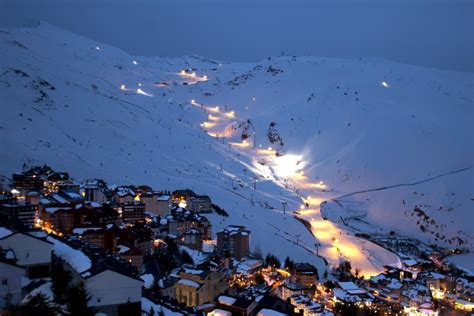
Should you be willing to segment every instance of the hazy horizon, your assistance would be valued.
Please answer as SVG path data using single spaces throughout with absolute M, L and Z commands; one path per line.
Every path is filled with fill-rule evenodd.
M 0 0 L 0 26 L 22 25 L 33 19 L 45 21 L 56 26 L 110 45 L 118 47 L 134 55 L 175 57 L 190 54 L 195 54 L 222 61 L 257 62 L 269 56 L 288 55 L 307 56 L 305 55 L 344 58 L 374 57 L 423 66 L 461 71 L 474 71 L 474 21 L 471 17 L 474 10 L 474 2 L 458 0 L 450 1 L 390 1 L 282 1 L 204 1 L 198 2 L 186 0 L 173 1 L 161 0 L 156 1 L 106 0 L 92 1 L 68 0 L 64 1 L 50 0 Z

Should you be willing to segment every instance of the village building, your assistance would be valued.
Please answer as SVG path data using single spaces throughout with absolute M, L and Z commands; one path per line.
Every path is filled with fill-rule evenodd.
M 280 298 L 285 301 L 290 298 L 294 296 L 302 296 L 300 295 L 306 296 L 311 295 L 314 291 L 312 288 L 298 283 L 283 283 L 278 289 L 277 293 Z
M 145 204 L 145 210 L 150 213 L 157 216 L 165 216 L 171 214 L 172 201 L 170 195 L 166 195 L 159 192 L 147 192 L 140 195 L 140 201 Z
M 184 233 L 181 239 L 181 244 L 195 250 L 200 251 L 202 250 L 203 242 L 203 234 L 199 230 L 195 228 L 190 229 Z
M 139 201 L 135 201 L 125 202 L 122 205 L 122 220 L 124 223 L 133 224 L 137 222 L 144 222 L 145 218 L 145 204 Z
M 236 315 L 243 316 L 254 315 L 257 307 L 258 307 L 258 303 L 256 300 L 237 296 L 237 297 L 232 296 L 228 295 L 220 295 L 216 301 L 216 308 L 220 310 L 226 311 L 231 313 L 231 315 Z
M 101 205 L 108 201 L 108 190 L 107 185 L 105 181 L 100 179 L 89 179 L 84 182 L 83 191 L 83 195 L 86 201 L 89 201 L 97 203 Z
M 62 235 L 68 235 L 72 234 L 74 228 L 83 226 L 83 214 L 79 211 L 72 208 L 72 206 L 46 206 L 40 215 L 41 225 L 46 229 L 52 231 L 56 234 Z
M 33 191 L 34 192 L 42 193 L 43 191 L 44 182 L 39 171 L 35 169 L 28 170 L 30 171 L 19 173 L 14 173 L 12 176 L 12 189 L 17 190 L 21 196 L 26 196 L 26 194 Z
M 178 302 L 188 307 L 198 306 L 212 301 L 227 288 L 227 284 L 225 281 L 223 273 L 218 271 L 201 270 L 188 265 L 183 265 L 182 269 L 177 273 L 178 279 L 175 285 L 175 297 Z
M 10 250 L 0 250 L 0 310 L 8 305 L 6 304 L 18 305 L 22 298 L 22 278 L 26 277 L 26 272 L 24 268 L 16 264 L 17 260 L 15 256 L 14 251 Z
M 318 277 L 318 271 L 316 267 L 308 263 L 296 263 L 293 269 L 291 279 L 292 277 L 292 282 L 304 285 L 305 286 L 310 287 L 316 285 Z
M 135 201 L 137 196 L 133 188 L 126 186 L 120 186 L 114 189 L 112 196 L 115 203 L 120 205 L 125 203 L 129 203 Z
M 303 316 L 314 316 L 321 315 L 324 311 L 324 305 L 315 301 L 304 295 L 297 295 L 290 297 L 290 302 L 293 307 L 293 313 Z
M 26 274 L 30 279 L 46 277 L 50 275 L 51 263 L 51 253 L 53 249 L 53 244 L 44 239 L 25 233 L 16 232 L 7 235 L 0 239 L 0 248 L 4 250 L 11 250 L 16 260 L 16 265 L 23 267 L 25 270 Z
M 172 203 L 172 199 L 170 195 L 165 194 L 160 196 L 157 199 L 157 204 L 156 215 L 160 216 L 161 217 L 168 215 L 171 213 Z
M 212 202 L 209 196 L 205 195 L 197 195 L 193 197 L 189 197 L 186 202 L 187 204 L 186 208 L 196 213 L 208 213 L 212 212 L 213 208 L 212 207 Z
M 332 301 L 335 303 L 339 302 L 344 303 L 368 302 L 374 301 L 374 296 L 354 283 L 352 282 L 337 282 L 337 286 L 333 289 L 332 288 L 333 296 Z
M 23 200 L 19 200 L 8 203 L 0 203 L 0 218 L 5 222 L 7 222 L 14 226 L 20 227 L 31 228 L 34 226 L 36 218 L 38 214 L 39 209 L 38 204 L 31 204 Z
M 221 256 L 226 256 L 241 260 L 249 255 L 250 241 L 250 231 L 245 229 L 245 226 L 230 225 L 226 227 L 223 231 L 217 233 L 217 254 Z
M 211 239 L 211 224 L 207 218 L 201 215 L 192 212 L 183 208 L 178 207 L 172 210 L 172 214 L 166 217 L 166 224 L 168 228 L 168 234 L 179 239 L 189 230 L 194 228 L 198 230 L 202 233 L 202 239 L 205 240 Z
M 48 237 L 48 240 L 54 244 L 54 258 L 62 263 L 64 268 L 71 273 L 72 278 L 71 284 L 76 285 L 82 282 L 91 298 L 90 297 L 89 305 L 97 310 L 97 312 L 109 315 L 141 315 L 141 297 L 143 281 L 137 277 L 137 271 L 129 264 L 124 261 L 119 260 L 113 255 L 98 247 L 74 238 L 60 239 Z

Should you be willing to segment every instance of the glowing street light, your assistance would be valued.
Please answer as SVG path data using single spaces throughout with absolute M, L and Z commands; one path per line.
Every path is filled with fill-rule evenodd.
M 133 59 L 133 63 L 134 65 L 138 65 L 138 62 L 134 60 Z

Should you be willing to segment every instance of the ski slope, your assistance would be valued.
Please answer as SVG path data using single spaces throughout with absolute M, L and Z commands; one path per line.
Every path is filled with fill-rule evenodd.
M 474 143 L 471 124 L 473 118 L 474 74 L 429 69 L 374 59 L 349 60 L 311 57 L 273 57 L 255 64 L 218 62 L 197 56 L 175 58 L 131 56 L 120 50 L 41 23 L 38 27 L 0 29 L 1 62 L 0 66 L 0 146 L 0 174 L 7 176 L 21 169 L 23 164 L 48 164 L 58 170 L 67 170 L 78 180 L 100 176 L 110 183 L 148 184 L 157 189 L 189 188 L 208 195 L 231 215 L 227 218 L 210 215 L 214 232 L 229 224 L 245 224 L 252 232 L 252 245 L 282 257 L 288 256 L 317 265 L 322 273 L 326 266 L 322 256 L 333 266 L 345 257 L 366 276 L 380 272 L 386 264 L 401 265 L 396 255 L 378 246 L 354 237 L 355 232 L 384 233 L 391 231 L 448 247 L 473 248 L 473 179 Z M 311 224 L 311 232 L 294 217 L 298 216 Z M 412 211 L 417 207 L 424 211 L 423 221 Z

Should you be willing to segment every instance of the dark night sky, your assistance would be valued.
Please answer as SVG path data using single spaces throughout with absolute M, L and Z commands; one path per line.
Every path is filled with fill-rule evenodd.
M 119 47 L 134 55 L 153 55 L 176 56 L 194 54 L 227 61 L 257 61 L 271 55 L 279 55 L 283 52 L 292 55 L 309 55 L 335 57 L 378 57 L 420 65 L 446 69 L 474 71 L 474 0 L 347 0 L 343 1 L 265 0 L 244 1 L 230 0 L 5 0 L 0 0 L 0 25 L 21 25 L 32 19 L 43 20 L 60 27 L 111 45 Z

